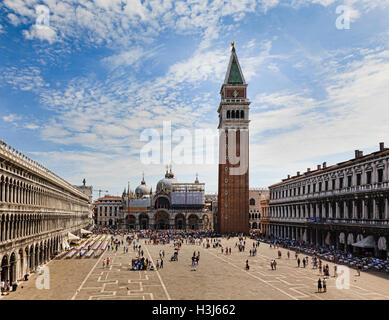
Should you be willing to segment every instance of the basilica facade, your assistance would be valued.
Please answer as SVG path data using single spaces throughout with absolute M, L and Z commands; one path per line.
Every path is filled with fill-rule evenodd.
M 128 190 L 124 190 L 122 197 L 106 196 L 99 199 L 96 204 L 96 220 L 98 225 L 109 226 L 121 229 L 127 229 L 144 230 L 148 229 L 155 230 L 177 229 L 190 230 L 213 230 L 213 221 L 212 206 L 206 205 L 205 187 L 205 183 L 200 183 L 197 175 L 194 183 L 184 183 L 178 182 L 171 169 L 166 171 L 164 178 L 157 182 L 155 192 L 153 192 L 152 187 L 148 185 L 143 177 L 140 184 L 136 187 L 134 191 Z

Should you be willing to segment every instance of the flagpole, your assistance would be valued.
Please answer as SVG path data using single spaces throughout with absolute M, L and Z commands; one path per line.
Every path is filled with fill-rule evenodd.
M 128 180 L 128 216 L 127 218 L 129 223 L 130 213 L 130 183 Z
M 187 231 L 187 220 L 186 222 L 187 218 L 187 184 L 185 187 L 185 231 Z

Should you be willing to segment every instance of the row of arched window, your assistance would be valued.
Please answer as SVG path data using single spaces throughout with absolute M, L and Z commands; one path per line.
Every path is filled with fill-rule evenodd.
M 227 119 L 244 119 L 244 110 L 227 110 Z
M 352 219 L 377 219 L 379 220 L 386 219 L 387 211 L 387 205 L 388 199 L 384 197 L 379 198 L 362 200 L 363 199 L 341 201 L 337 201 L 313 204 L 303 205 L 275 206 L 270 209 L 271 214 L 273 217 L 288 218 L 315 218 L 324 219 L 329 218 Z M 363 207 L 365 207 L 365 214 L 363 214 Z
M 19 204 L 35 205 L 66 210 L 82 209 L 80 205 L 70 201 L 70 199 L 64 200 L 65 196 L 53 193 L 45 188 L 4 175 L 0 175 L 0 202 Z M 72 200 L 80 202 L 74 196 Z M 84 208 L 88 205 L 85 203 Z M 65 198 L 69 198 L 67 194 Z

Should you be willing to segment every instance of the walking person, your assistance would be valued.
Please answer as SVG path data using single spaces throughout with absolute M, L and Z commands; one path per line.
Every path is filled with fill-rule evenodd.
M 290 252 L 288 250 L 287 254 L 288 260 L 290 257 Z
M 318 292 L 322 292 L 322 282 L 320 278 L 319 277 L 318 284 Z
M 160 266 L 161 270 L 163 267 L 163 259 L 161 259 Z
M 300 261 L 301 263 L 300 258 L 297 259 L 298 269 L 300 266 Z
M 1 282 L 1 294 L 3 297 L 5 290 L 5 282 L 3 279 Z
M 248 260 L 246 260 L 246 270 L 249 270 L 250 266 L 249 268 Z
M 326 280 L 324 277 L 323 282 L 323 291 L 326 292 Z
M 337 277 L 337 265 L 334 265 L 334 277 Z
M 360 276 L 360 272 L 362 268 L 361 264 L 359 262 L 357 265 L 357 275 Z

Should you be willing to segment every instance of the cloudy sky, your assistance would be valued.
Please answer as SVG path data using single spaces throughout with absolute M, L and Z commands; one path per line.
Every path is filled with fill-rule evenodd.
M 165 171 L 163 161 L 148 165 L 141 161 L 140 152 L 146 143 L 140 137 L 151 130 L 162 132 L 163 122 L 171 121 L 173 134 L 185 129 L 192 133 L 195 129 L 215 130 L 218 124 L 219 91 L 227 69 L 231 41 L 235 41 L 237 53 L 248 85 L 248 96 L 252 102 L 250 113 L 250 187 L 266 187 L 291 174 L 315 167 L 325 161 L 328 165 L 352 158 L 355 150 L 376 151 L 381 140 L 389 143 L 389 0 L 192 0 L 184 1 L 162 0 L 3 0 L 0 5 L 0 138 L 74 184 L 80 184 L 83 178 L 96 189 L 108 190 L 112 194 L 120 194 L 129 180 L 132 187 L 138 185 L 144 170 L 146 182 L 154 187 Z M 217 192 L 217 164 L 197 163 L 182 165 L 173 160 L 173 170 L 179 182 L 193 182 L 197 171 L 208 192 Z

